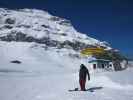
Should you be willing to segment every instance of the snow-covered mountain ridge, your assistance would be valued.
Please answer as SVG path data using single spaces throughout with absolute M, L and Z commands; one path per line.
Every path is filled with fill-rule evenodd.
M 70 21 L 63 18 L 57 17 L 52 15 L 45 11 L 33 9 L 26 9 L 12 10 L 1 8 L 0 9 L 0 40 L 5 41 L 11 41 L 30 42 L 34 42 L 44 44 L 48 45 L 46 46 L 61 48 L 71 48 L 75 50 L 80 50 L 86 47 L 95 46 L 101 46 L 105 48 L 110 48 L 106 42 L 102 42 L 93 38 L 90 37 L 85 34 L 78 32 L 75 29 L 72 25 Z

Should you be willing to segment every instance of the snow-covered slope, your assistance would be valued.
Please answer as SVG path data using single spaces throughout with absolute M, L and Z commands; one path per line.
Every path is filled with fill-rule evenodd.
M 57 73 L 61 70 L 67 70 L 63 68 L 65 67 L 63 66 L 67 65 L 67 68 L 70 70 L 74 69 L 73 68 L 77 68 L 77 66 L 73 65 L 73 67 L 71 63 L 78 60 L 78 61 L 77 64 L 78 66 L 80 62 L 80 59 L 69 56 L 69 54 L 76 54 L 76 52 L 72 50 L 61 49 L 59 52 L 58 49 L 48 48 L 50 49 L 46 50 L 42 47 L 46 45 L 35 44 L 37 43 L 16 42 L 0 42 L 0 66 L 1 64 L 0 68 L 3 69 L 12 70 L 16 70 L 16 69 L 20 71 L 43 71 L 47 73 L 47 69 L 48 70 L 52 72 L 52 70 L 56 70 L 57 67 Z M 22 62 L 21 64 L 12 63 L 10 62 L 14 60 L 18 60 Z M 77 60 L 73 60 L 76 59 L 78 59 Z M 65 58 L 65 62 L 64 60 Z M 31 67 L 32 65 L 32 69 Z
M 10 100 L 8 99 L 17 100 L 89 100 L 87 99 L 96 100 L 132 100 L 133 98 L 133 81 L 132 76 L 133 70 L 132 68 L 125 70 L 121 72 L 111 72 L 95 73 L 91 73 L 91 80 L 87 83 L 86 88 L 90 90 L 92 89 L 95 91 L 93 92 L 88 91 L 84 92 L 80 91 L 74 92 L 70 92 L 67 90 L 77 88 L 79 88 L 78 75 L 79 66 L 81 61 L 81 59 L 76 58 L 72 58 L 67 55 L 68 53 L 72 52 L 76 52 L 71 50 L 70 51 L 63 49 L 59 51 L 61 52 L 57 52 L 56 49 L 49 48 L 49 50 L 44 50 L 43 45 L 38 44 L 34 43 L 18 42 L 0 42 L 0 96 L 1 100 Z M 17 60 L 21 61 L 21 64 L 12 63 L 9 61 L 15 60 Z

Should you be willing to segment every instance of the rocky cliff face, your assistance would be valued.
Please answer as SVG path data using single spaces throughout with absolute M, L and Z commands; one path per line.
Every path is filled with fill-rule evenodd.
M 110 49 L 110 48 L 106 42 L 102 42 L 93 38 L 90 37 L 85 34 L 78 32 L 75 29 L 72 25 L 70 21 L 63 18 L 57 17 L 52 15 L 45 11 L 33 9 L 28 9 L 12 10 L 0 8 L 0 40 L 2 41 L 6 41 L 11 42 L 9 41 L 24 42 L 35 42 L 40 44 L 44 44 L 49 47 L 63 48 L 67 48 L 72 49 L 78 51 L 86 47 L 99 46 L 101 46 L 105 48 Z

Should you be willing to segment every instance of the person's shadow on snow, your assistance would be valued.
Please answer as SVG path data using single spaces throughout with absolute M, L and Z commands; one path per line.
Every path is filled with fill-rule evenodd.
M 93 87 L 85 90 L 87 91 L 94 92 L 96 90 L 100 90 L 104 87 Z
M 95 92 L 95 90 L 99 90 L 103 88 L 104 87 L 94 87 L 87 89 L 84 91 Z M 82 91 L 78 88 L 74 88 L 76 89 L 68 90 L 69 92 L 76 91 Z

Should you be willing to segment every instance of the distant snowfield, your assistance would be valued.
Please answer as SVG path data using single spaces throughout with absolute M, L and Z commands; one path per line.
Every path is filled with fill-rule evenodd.
M 91 73 L 91 80 L 87 83 L 86 88 L 88 89 L 93 88 L 94 92 L 87 91 L 85 92 L 80 91 L 74 92 L 68 92 L 69 89 L 79 88 L 78 79 L 78 73 L 80 62 L 80 60 L 76 59 L 69 58 L 68 56 L 62 55 L 69 52 L 74 52 L 72 51 L 67 51 L 63 50 L 62 52 L 66 52 L 64 54 L 56 52 L 55 53 L 56 49 L 53 49 L 46 51 L 42 48 L 38 46 L 37 47 L 35 43 L 25 43 L 17 42 L 19 43 L 13 42 L 9 43 L 5 42 L 0 42 L 0 99 L 3 100 L 133 100 L 133 80 L 132 76 L 133 70 L 132 68 L 119 72 L 111 72 L 95 73 Z M 19 64 L 14 64 L 9 62 L 13 60 L 19 60 L 23 63 Z

